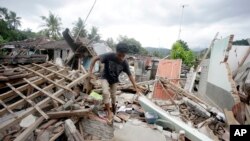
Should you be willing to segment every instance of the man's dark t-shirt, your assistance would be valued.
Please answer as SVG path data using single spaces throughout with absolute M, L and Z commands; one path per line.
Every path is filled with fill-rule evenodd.
M 119 75 L 122 71 L 126 73 L 128 74 L 126 75 L 131 75 L 131 71 L 130 73 L 128 62 L 125 60 L 121 62 L 122 61 L 119 61 L 115 53 L 107 53 L 99 56 L 100 58 L 101 63 L 104 63 L 104 69 L 102 73 L 102 78 L 106 79 L 109 83 L 109 84 L 113 84 L 119 82 L 119 78 L 118 80 Z

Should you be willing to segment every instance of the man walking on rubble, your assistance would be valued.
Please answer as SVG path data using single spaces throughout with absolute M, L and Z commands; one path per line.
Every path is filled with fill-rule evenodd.
M 104 69 L 102 73 L 101 80 L 102 89 L 103 95 L 103 101 L 105 105 L 105 107 L 108 113 L 108 119 L 110 123 L 111 121 L 113 116 L 113 112 L 115 115 L 116 105 L 115 107 L 116 99 L 116 94 L 115 96 L 117 84 L 119 81 L 118 76 L 119 78 L 119 74 L 123 71 L 127 74 L 135 89 L 137 93 L 139 92 L 136 86 L 135 81 L 132 75 L 131 74 L 127 60 L 125 58 L 126 53 L 127 55 L 128 48 L 127 44 L 123 43 L 119 43 L 116 47 L 116 53 L 108 53 L 97 56 L 92 59 L 89 71 L 89 76 L 93 75 L 92 74 L 92 71 L 96 61 L 100 60 L 100 62 L 104 64 Z M 110 106 L 110 98 L 111 96 L 112 104 L 112 111 L 111 113 Z

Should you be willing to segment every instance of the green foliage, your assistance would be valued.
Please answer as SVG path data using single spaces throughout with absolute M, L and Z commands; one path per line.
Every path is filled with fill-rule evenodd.
M 184 49 L 185 50 L 187 51 L 190 50 L 186 42 L 182 40 L 178 40 L 177 42 L 179 42 Z
M 166 48 L 163 48 L 149 47 L 144 48 L 148 51 L 149 55 L 155 56 L 156 57 L 163 58 L 169 55 L 170 54 L 170 50 Z
M 90 34 L 88 34 L 88 39 L 95 41 L 100 41 L 101 37 L 99 33 L 98 32 L 98 28 L 94 26 L 91 28 Z
M 0 19 L 8 19 L 8 15 L 9 17 L 8 13 L 8 9 L 3 7 L 0 7 Z
M 247 40 L 248 39 L 240 39 L 242 40 L 237 40 L 233 42 L 233 45 L 250 45 Z
M 2 44 L 6 42 L 0 34 L 0 44 Z
M 84 21 L 79 17 L 77 21 L 74 23 L 73 32 L 74 37 L 76 37 L 81 28 L 82 28 L 81 32 L 79 33 L 79 37 L 87 37 L 87 30 L 85 28 Z
M 45 23 L 41 26 L 45 28 L 41 31 L 40 30 L 40 34 L 56 40 L 60 39 L 61 37 L 61 36 L 60 32 L 62 23 L 61 22 L 61 18 L 57 16 L 50 12 L 49 13 L 48 17 L 44 16 L 41 16 L 41 18 L 44 22 Z
M 20 22 L 21 17 L 17 17 L 16 13 L 12 11 L 10 11 L 8 18 L 8 22 L 11 29 L 19 29 L 17 28 L 21 26 L 21 20 Z
M 178 41 L 174 43 L 171 50 L 171 54 L 170 55 L 171 59 L 182 59 L 183 63 L 190 67 L 194 65 L 195 61 L 195 54 L 190 50 L 186 50 L 182 43 Z
M 146 49 L 141 46 L 141 43 L 133 38 L 129 38 L 126 36 L 119 36 L 118 41 L 119 42 L 126 43 L 129 47 L 128 53 L 131 54 L 138 54 L 147 55 L 148 53 Z
M 155 57 L 162 58 L 164 57 L 163 53 L 162 53 L 158 51 L 154 51 L 152 55 Z
M 12 11 L 9 12 L 7 8 L 4 8 L 0 7 L 0 30 L 0 44 L 6 43 L 6 42 L 22 40 L 29 38 L 35 37 L 36 35 L 35 33 L 30 30 L 24 30 L 22 31 L 17 29 L 20 25 L 21 27 L 20 17 L 17 17 L 16 13 Z
M 21 31 L 24 36 L 26 37 L 24 38 L 33 38 L 38 37 L 38 34 L 34 32 L 32 32 L 32 30 L 28 28 L 29 29 L 26 29 L 22 31 Z

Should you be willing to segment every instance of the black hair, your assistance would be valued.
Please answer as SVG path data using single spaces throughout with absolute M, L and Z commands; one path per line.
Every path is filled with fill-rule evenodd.
M 122 53 L 126 53 L 124 54 L 128 53 L 128 45 L 125 43 L 118 43 L 116 47 L 116 52 Z

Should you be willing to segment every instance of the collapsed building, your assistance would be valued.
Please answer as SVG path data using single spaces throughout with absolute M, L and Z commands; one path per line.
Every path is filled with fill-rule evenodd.
M 128 83 L 126 75 L 122 74 L 119 78 L 121 82 L 117 88 L 117 112 L 111 125 L 105 120 L 106 116 L 102 103 L 102 90 L 98 74 L 95 78 L 90 79 L 87 72 L 91 57 L 112 51 L 104 42 L 94 43 L 86 39 L 80 39 L 74 40 L 66 29 L 63 34 L 65 39 L 59 41 L 41 40 L 28 40 L 21 42 L 9 43 L 12 52 L 16 49 L 23 49 L 34 54 L 45 55 L 47 59 L 37 62 L 32 60 L 20 62 L 3 61 L 0 70 L 0 92 L 0 136 L 1 140 L 29 141 L 38 140 L 47 141 L 62 140 L 140 140 L 154 140 L 158 141 L 171 140 L 190 140 L 194 141 L 229 140 L 229 124 L 249 124 L 249 68 L 249 46 L 240 47 L 232 45 L 233 35 L 223 39 L 214 39 L 210 45 L 211 54 L 209 58 L 205 57 L 197 69 L 191 69 L 187 75 L 181 60 L 161 59 L 153 59 L 149 57 L 137 56 L 129 56 L 130 67 L 137 81 L 137 85 L 142 91 L 142 95 L 136 95 L 132 85 Z M 201 68 L 197 92 L 193 91 L 195 78 Z M 96 74 L 103 68 L 100 63 L 95 66 Z M 17 53 L 12 59 L 18 58 Z M 242 111 L 239 114 L 234 110 Z M 0 59 L 6 59 L 6 55 Z

